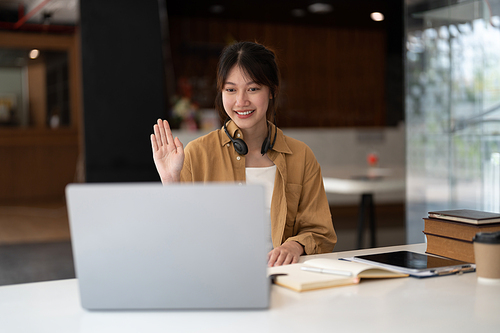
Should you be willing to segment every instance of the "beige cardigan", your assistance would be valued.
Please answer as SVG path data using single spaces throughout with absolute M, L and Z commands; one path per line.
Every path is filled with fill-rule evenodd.
M 296 241 L 303 246 L 306 254 L 312 254 L 332 252 L 337 240 L 332 221 L 329 206 L 323 184 L 320 166 L 310 148 L 304 143 L 284 135 L 278 128 L 276 142 L 272 150 L 268 151 L 268 156 L 277 167 L 271 206 L 271 234 L 273 246 L 277 247 L 287 241 Z M 241 183 L 245 183 L 245 157 L 236 153 L 229 139 L 223 130 L 216 130 L 191 142 L 185 147 L 185 159 L 181 175 L 181 182 L 200 182 L 225 181 Z M 229 132 L 234 138 L 238 133 L 243 140 L 243 134 L 231 120 L 227 126 Z

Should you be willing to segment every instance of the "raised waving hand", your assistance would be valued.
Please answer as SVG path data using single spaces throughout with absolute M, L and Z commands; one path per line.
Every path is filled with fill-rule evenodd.
M 154 162 L 163 184 L 180 181 L 180 175 L 184 160 L 184 152 L 183 145 L 177 137 L 174 140 L 168 121 L 164 120 L 158 119 L 158 123 L 153 126 L 154 134 L 151 135 L 151 140 Z

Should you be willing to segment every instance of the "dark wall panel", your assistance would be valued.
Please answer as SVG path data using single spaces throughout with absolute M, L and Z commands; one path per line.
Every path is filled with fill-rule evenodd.
M 277 124 L 281 127 L 380 127 L 386 126 L 387 110 L 385 85 L 386 73 L 386 50 L 387 38 L 385 29 L 352 29 L 311 25 L 294 25 L 269 22 L 258 22 L 192 17 L 169 17 L 170 35 L 173 64 L 178 78 L 185 78 L 191 83 L 208 82 L 210 90 L 204 90 L 202 85 L 193 85 L 193 100 L 205 108 L 213 107 L 215 96 L 216 69 L 218 57 L 217 50 L 221 50 L 227 44 L 228 36 L 235 40 L 257 41 L 275 50 L 280 68 L 282 79 L 277 117 Z M 204 96 L 205 91 L 209 97 Z M 402 109 L 396 110 L 402 113 Z
M 165 116 L 164 77 L 161 48 L 161 34 L 157 0 L 123 0 L 119 1 L 105 0 L 81 0 L 80 4 L 83 88 L 86 182 L 146 181 L 159 181 L 152 159 L 149 136 L 152 132 L 152 126 L 157 118 Z

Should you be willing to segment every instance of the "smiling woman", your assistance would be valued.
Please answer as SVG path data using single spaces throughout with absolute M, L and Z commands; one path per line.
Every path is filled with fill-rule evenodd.
M 217 74 L 218 89 L 216 106 L 222 119 L 227 118 L 222 130 L 216 130 L 189 143 L 185 150 L 179 139 L 173 138 L 168 121 L 158 120 L 151 138 L 154 161 L 162 181 L 166 185 L 173 182 L 229 182 L 262 184 L 267 191 L 266 204 L 269 211 L 272 247 L 268 255 L 268 266 L 275 266 L 298 262 L 300 255 L 331 252 L 337 240 L 331 218 L 330 211 L 323 184 L 320 167 L 310 148 L 301 142 L 286 136 L 268 119 L 275 119 L 276 105 L 280 83 L 279 72 L 274 52 L 260 44 L 249 42 L 239 42 L 225 48 L 220 58 Z M 242 150 L 239 145 L 248 148 Z
M 249 77 L 241 67 L 235 65 L 231 70 L 225 83 L 222 92 L 222 98 L 225 112 L 237 125 L 241 129 L 248 133 L 244 136 L 248 137 L 250 131 L 262 131 L 265 137 L 267 134 L 267 127 L 266 116 L 269 104 L 269 101 L 272 97 L 267 86 L 262 86 Z

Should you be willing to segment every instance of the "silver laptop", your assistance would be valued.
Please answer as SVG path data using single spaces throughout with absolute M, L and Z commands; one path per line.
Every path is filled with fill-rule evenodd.
M 266 276 L 268 240 L 270 232 L 265 213 L 263 188 L 257 185 L 215 184 L 184 184 L 165 186 L 155 183 L 131 183 L 95 184 L 71 184 L 66 187 L 66 193 L 75 268 L 83 308 L 91 310 L 148 309 L 256 309 L 268 307 L 270 282 Z

